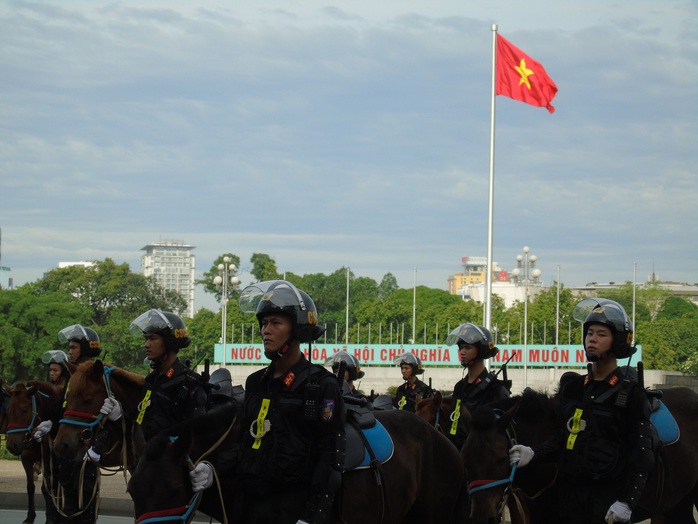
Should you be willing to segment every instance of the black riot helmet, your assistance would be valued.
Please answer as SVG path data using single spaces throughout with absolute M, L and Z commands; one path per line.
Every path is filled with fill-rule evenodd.
M 68 363 L 70 360 L 66 353 L 60 350 L 50 350 L 43 353 L 42 358 L 42 363 L 48 366 L 51 364 L 59 364 L 63 370 L 62 376 L 67 380 L 71 375 L 70 369 L 68 367 Z
M 344 351 L 340 351 L 327 358 L 325 362 L 325 366 L 331 366 L 332 370 L 336 374 L 342 361 L 346 364 L 346 369 L 349 373 L 349 377 L 351 381 L 359 380 L 364 377 L 365 373 L 361 369 L 358 359 L 354 356 Z
M 290 317 L 293 327 L 293 338 L 303 342 L 311 342 L 316 340 L 324 333 L 325 329 L 318 325 L 318 316 L 316 307 L 312 299 L 304 292 L 298 289 L 292 283 L 282 280 L 260 282 L 246 287 L 240 294 L 239 303 L 241 310 L 246 313 L 255 313 L 261 329 L 263 317 L 273 314 L 282 314 Z
M 67 344 L 70 342 L 75 341 L 80 344 L 80 354 L 81 358 L 96 358 L 101 352 L 100 339 L 97 333 L 92 329 L 79 324 L 75 324 L 62 329 L 58 334 L 58 340 L 62 343 Z
M 402 366 L 404 364 L 410 365 L 412 368 L 412 374 L 415 376 L 424 373 L 424 369 L 421 360 L 415 354 L 411 353 L 403 353 L 394 359 L 394 363 L 398 366 Z
M 637 348 L 633 343 L 633 324 L 621 305 L 614 301 L 602 298 L 589 298 L 583 300 L 576 305 L 573 311 L 573 318 L 583 323 L 583 343 L 586 351 L 586 335 L 590 325 L 598 323 L 609 327 L 613 333 L 613 345 L 611 351 L 619 358 L 627 358 L 634 354 Z M 591 362 L 597 358 L 592 359 L 587 353 L 587 357 Z
M 476 346 L 478 349 L 478 358 L 483 359 L 488 359 L 493 357 L 499 352 L 498 348 L 494 344 L 494 340 L 491 332 L 485 327 L 468 322 L 466 322 L 454 329 L 448 336 L 446 340 L 446 345 L 452 345 L 456 344 L 460 341 Z
M 141 315 L 130 324 L 130 331 L 133 336 L 140 337 L 147 334 L 158 334 L 164 337 L 166 351 L 171 352 L 178 353 L 180 349 L 188 347 L 191 343 L 191 339 L 188 335 L 188 330 L 182 319 L 177 315 L 171 312 L 167 312 L 156 309 L 151 309 Z

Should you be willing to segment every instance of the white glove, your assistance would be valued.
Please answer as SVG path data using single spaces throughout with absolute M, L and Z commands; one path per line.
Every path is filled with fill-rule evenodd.
M 122 415 L 122 409 L 121 405 L 115 398 L 111 397 L 106 397 L 103 404 L 100 409 L 100 413 L 104 414 L 108 420 L 112 421 L 116 421 L 120 419 Z
M 306 521 L 302 520 L 298 520 L 296 524 L 310 524 Z
M 512 467 L 516 463 L 519 467 L 523 467 L 530 463 L 534 456 L 534 451 L 530 447 L 522 445 L 514 445 L 509 451 L 509 462 Z
M 189 474 L 194 492 L 198 492 L 211 486 L 213 482 L 213 469 L 209 464 L 202 462 L 197 465 Z
M 101 454 L 97 453 L 94 449 L 95 448 L 90 447 L 85 454 L 83 460 L 88 460 L 88 459 L 95 463 L 99 463 L 99 462 L 101 458 Z
M 615 501 L 610 507 L 607 513 L 605 518 L 607 522 L 630 522 L 632 512 L 629 506 L 625 502 Z
M 41 442 L 43 437 L 48 434 L 51 430 L 53 425 L 52 421 L 48 420 L 40 423 L 36 428 L 33 434 L 34 441 Z

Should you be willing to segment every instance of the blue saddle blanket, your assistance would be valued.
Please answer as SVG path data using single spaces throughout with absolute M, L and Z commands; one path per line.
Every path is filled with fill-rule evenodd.
M 679 440 L 680 434 L 679 428 L 675 419 L 663 402 L 658 401 L 659 407 L 653 410 L 650 417 L 651 421 L 657 432 L 661 443 L 665 445 L 669 445 L 674 443 Z
M 371 463 L 371 459 L 368 451 L 361 436 L 358 432 L 362 431 L 377 461 L 382 464 L 386 462 L 392 457 L 394 450 L 394 444 L 391 437 L 385 428 L 378 420 L 372 427 L 359 430 L 351 424 L 345 425 L 347 440 L 347 447 L 345 461 L 345 471 L 370 468 Z

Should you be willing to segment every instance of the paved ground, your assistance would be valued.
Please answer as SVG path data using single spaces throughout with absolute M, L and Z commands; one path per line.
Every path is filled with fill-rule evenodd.
M 12 511 L 0 511 L 0 524 L 20 524 L 26 515 L 27 502 L 25 473 L 19 460 L 0 460 L 0 509 Z M 134 516 L 133 504 L 129 495 L 126 491 L 126 481 L 122 472 L 115 475 L 101 474 L 101 490 L 100 513 L 98 520 L 99 524 L 122 524 L 126 522 L 133 522 Z M 41 477 L 35 482 L 36 490 L 35 501 L 37 514 L 36 523 L 41 524 L 45 522 L 44 507 L 44 501 L 40 491 L 41 483 Z M 194 519 L 200 522 L 208 522 L 210 518 L 201 514 Z

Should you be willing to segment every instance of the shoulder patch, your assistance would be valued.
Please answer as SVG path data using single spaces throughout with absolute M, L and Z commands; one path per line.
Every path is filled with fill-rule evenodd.
M 331 421 L 333 419 L 335 406 L 335 401 L 332 399 L 322 399 L 320 406 L 320 416 L 322 421 L 327 422 Z

